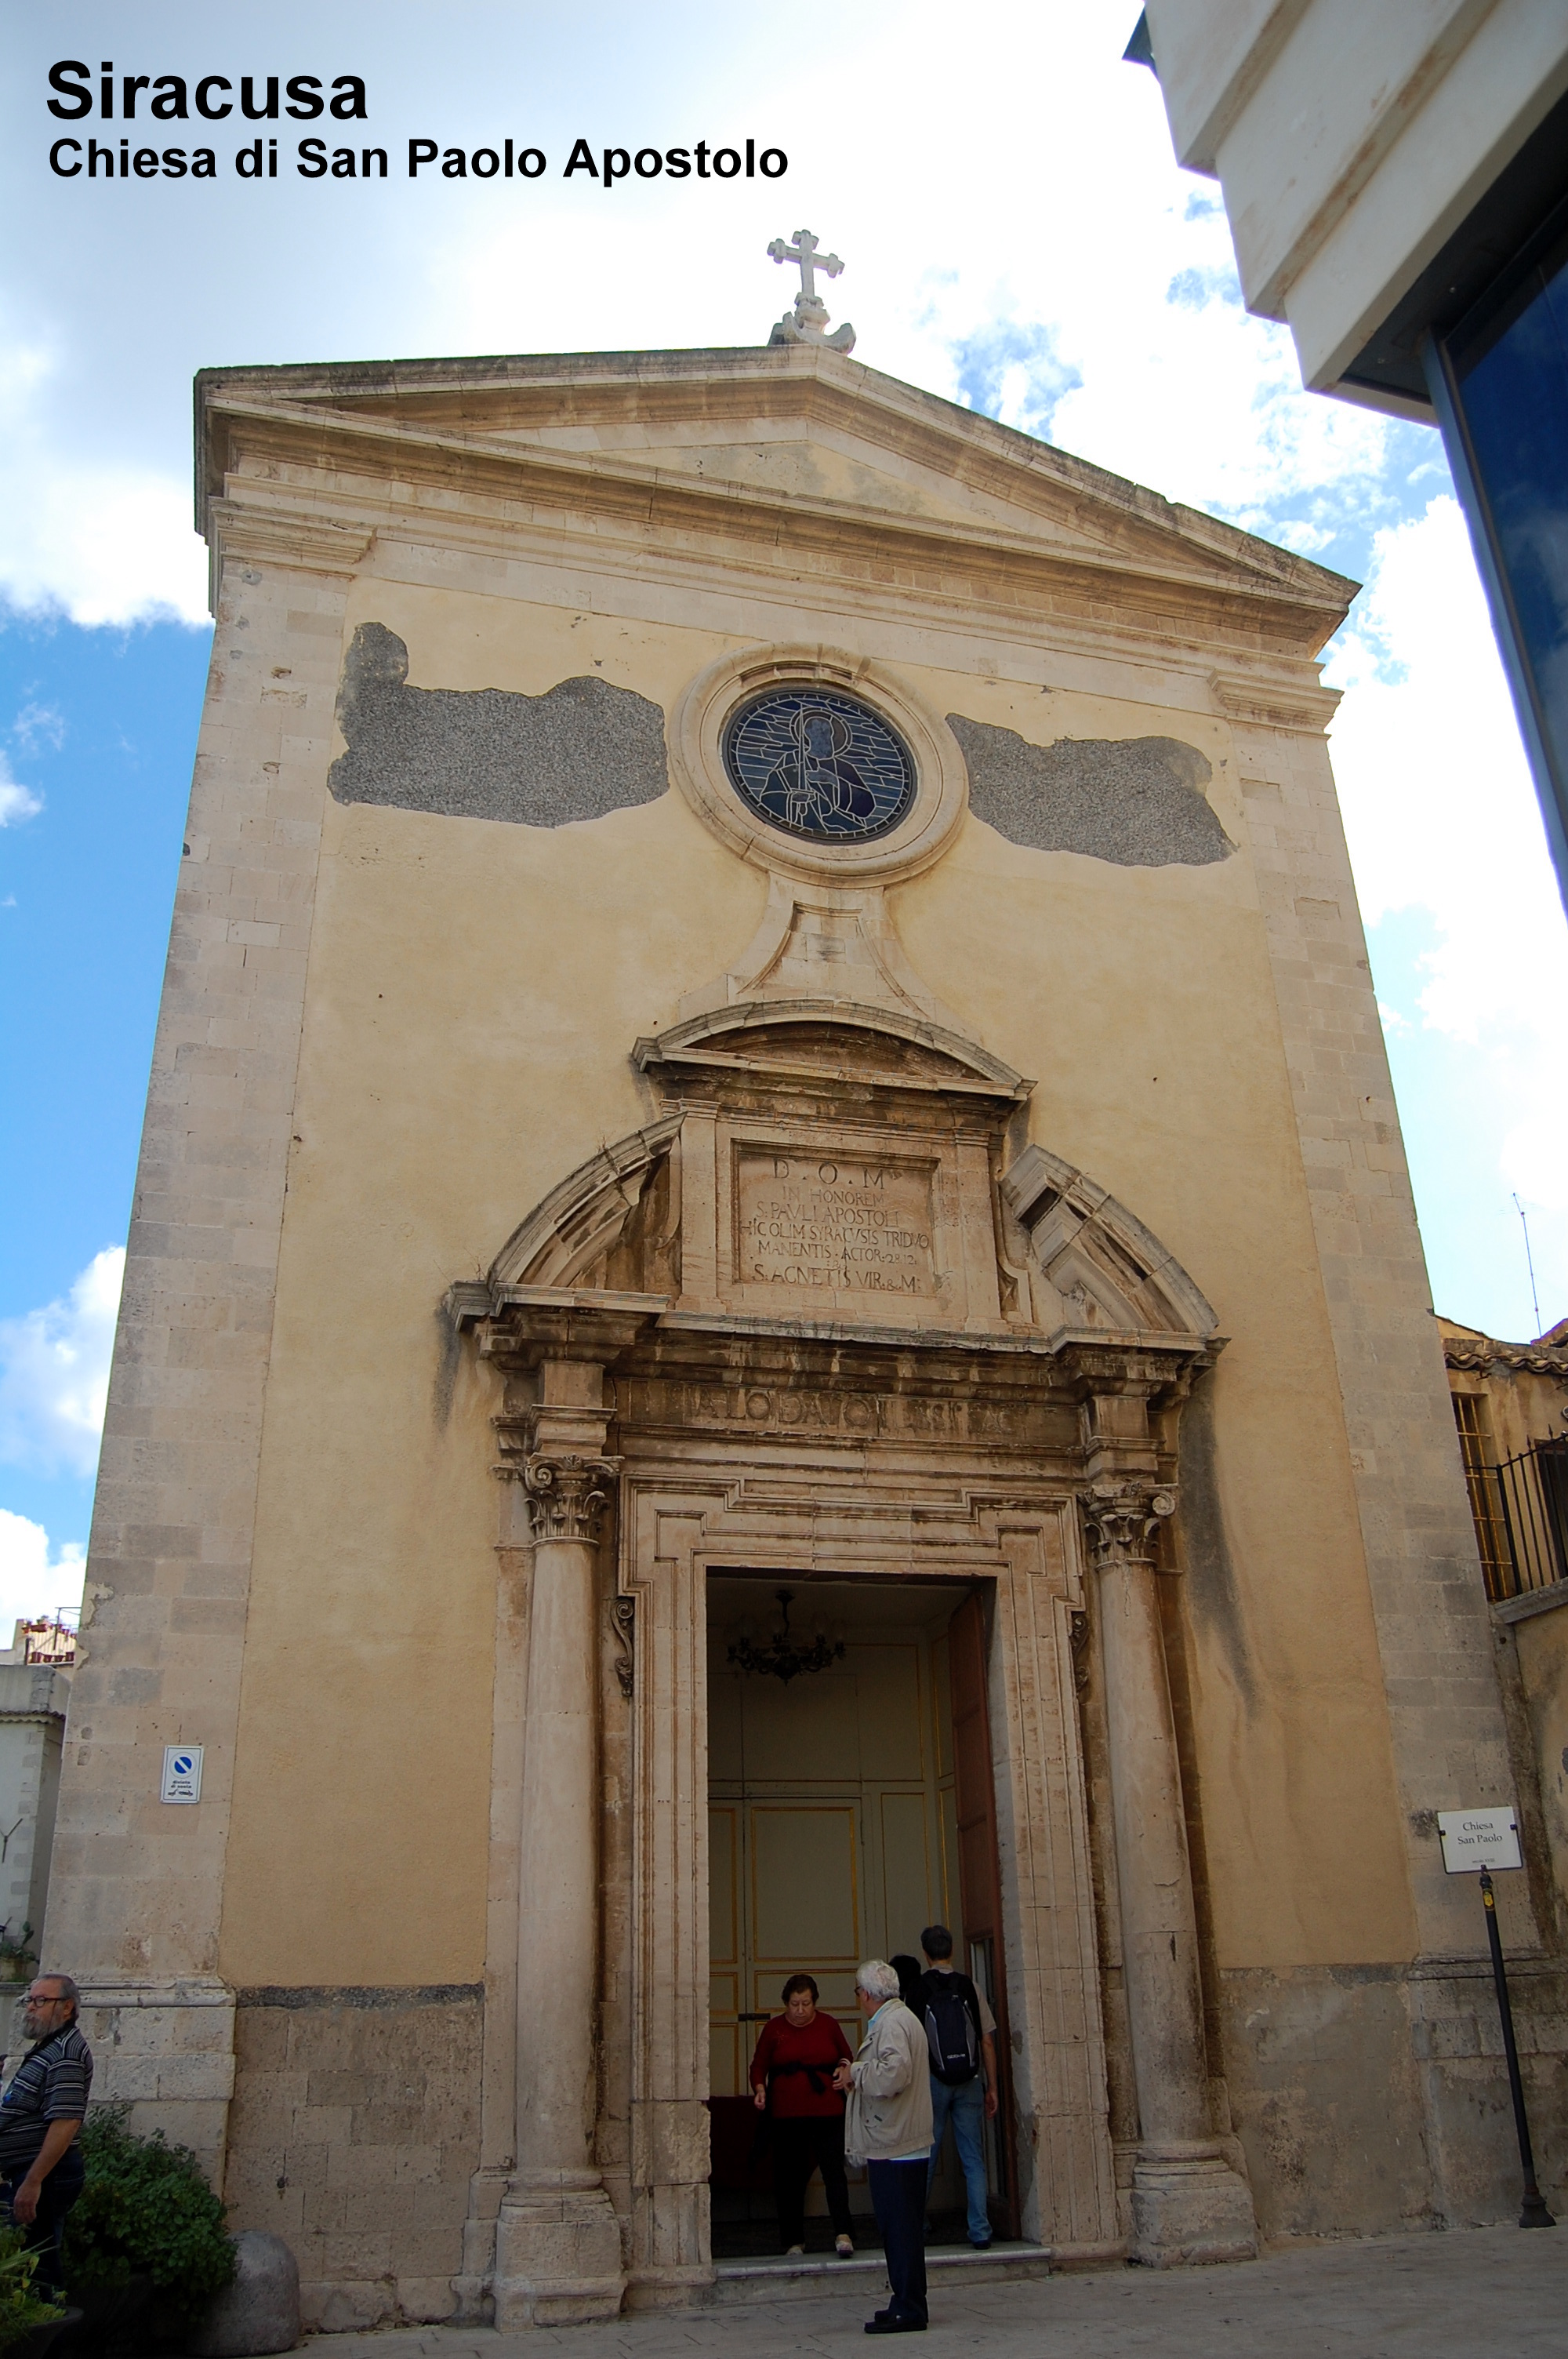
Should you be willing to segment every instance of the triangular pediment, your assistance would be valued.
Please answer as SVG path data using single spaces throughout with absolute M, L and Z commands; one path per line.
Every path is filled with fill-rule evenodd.
M 330 462 L 340 478 L 452 476 L 538 499 L 552 488 L 575 507 L 647 513 L 651 495 L 672 527 L 703 528 L 775 530 L 782 515 L 795 535 L 852 530 L 962 544 L 973 560 L 1108 571 L 1155 590 L 1267 601 L 1278 644 L 1310 655 L 1338 625 L 1356 586 L 1324 568 L 985 418 L 828 351 L 762 347 L 701 352 L 553 355 L 203 372 L 199 380 L 201 505 L 221 495 L 238 450 L 308 432 L 314 466 Z

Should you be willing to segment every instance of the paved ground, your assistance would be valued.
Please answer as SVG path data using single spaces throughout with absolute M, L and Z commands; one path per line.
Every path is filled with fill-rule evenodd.
M 1297 2249 L 1242 2266 L 1167 2273 L 1126 2269 L 941 2293 L 926 2336 L 893 2346 L 865 2342 L 860 2330 L 870 2307 L 860 2294 L 695 2313 L 633 2316 L 604 2326 L 551 2330 L 523 2337 L 455 2329 L 406 2330 L 323 2339 L 317 2359 L 773 2359 L 881 2348 L 918 2349 L 925 2359 L 981 2349 L 1000 2359 L 1568 2359 L 1568 2223 L 1554 2232 L 1488 2229 Z

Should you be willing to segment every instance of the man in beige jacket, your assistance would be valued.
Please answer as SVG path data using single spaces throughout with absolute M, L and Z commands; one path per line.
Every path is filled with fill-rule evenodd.
M 899 1998 L 899 1975 L 888 1962 L 875 1959 L 859 1966 L 856 1996 L 870 2019 L 855 2061 L 838 2066 L 834 2084 L 846 2093 L 845 2150 L 847 2160 L 867 2168 L 875 2215 L 886 2254 L 891 2301 L 865 2327 L 870 2334 L 925 2331 L 927 2323 L 925 2239 L 926 2178 L 933 2132 L 928 2044 L 923 2026 Z

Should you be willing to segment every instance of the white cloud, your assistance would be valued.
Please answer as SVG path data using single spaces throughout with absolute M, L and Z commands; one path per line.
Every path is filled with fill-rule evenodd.
M 0 1461 L 29 1466 L 47 1474 L 61 1471 L 90 1478 L 95 1471 L 106 1399 L 114 1331 L 125 1257 L 123 1246 L 101 1251 L 74 1282 L 68 1297 L 17 1318 L 0 1321 Z
M 35 1619 L 61 1614 L 71 1619 L 81 1608 L 85 1571 L 85 1545 L 69 1541 L 54 1551 L 44 1526 L 0 1507 L 0 1647 L 9 1647 L 16 1619 Z
M 28 701 L 18 712 L 12 727 L 12 734 L 27 752 L 33 752 L 40 742 L 55 750 L 59 750 L 67 730 L 63 717 L 56 708 Z
M 810 222 L 849 265 L 828 292 L 836 316 L 856 321 L 860 360 L 958 400 L 974 401 L 1103 465 L 1250 526 L 1378 473 L 1389 433 L 1384 419 L 1303 393 L 1289 333 L 1242 310 L 1225 217 L 1211 189 L 1177 170 L 1154 79 L 1122 63 L 1119 11 L 1015 1 L 993 13 L 987 42 L 953 44 L 950 11 L 935 0 L 806 0 L 782 49 L 772 19 L 684 0 L 665 11 L 621 12 L 615 41 L 477 0 L 465 43 L 432 54 L 412 13 L 381 12 L 373 56 L 373 121 L 395 156 L 403 135 L 442 123 L 470 145 L 516 128 L 515 93 L 527 91 L 528 132 L 555 159 L 546 179 L 516 188 L 400 178 L 330 198 L 283 175 L 274 188 L 101 189 L 92 250 L 80 246 L 81 190 L 8 165 L 36 232 L 12 270 L 13 419 L 3 416 L 0 583 L 22 603 L 61 603 L 77 621 L 124 620 L 155 605 L 200 620 L 202 553 L 189 528 L 185 382 L 195 366 L 222 360 L 761 343 L 787 302 L 792 275 L 764 259 L 769 238 Z M 738 114 L 789 148 L 789 177 L 776 184 L 563 181 L 558 172 L 589 93 L 608 136 L 710 137 Z M 72 301 L 68 308 L 30 255 L 70 256 Z M 162 275 L 178 293 L 154 313 L 127 295 Z M 198 38 L 194 10 L 157 10 L 175 45 Z M 489 70 L 478 90 L 469 66 L 481 24 Z M 1289 527 L 1303 548 L 1324 523 L 1302 516 Z M 835 97 L 825 100 L 820 59 L 831 48 Z
M 1529 1112 L 1504 1134 L 1499 1151 L 1499 1171 L 1509 1192 L 1517 1191 L 1530 1208 L 1555 1217 L 1552 1226 L 1559 1258 L 1565 1240 L 1560 1222 L 1568 1212 L 1568 1110 L 1560 1093 L 1530 1093 L 1532 1100 Z
M 205 551 L 191 532 L 188 493 L 147 469 L 63 469 L 53 463 L 30 464 L 15 451 L 0 472 L 0 503 L 11 518 L 0 553 L 0 596 L 27 615 L 62 610 L 75 623 L 88 626 L 173 619 L 198 625 L 208 623 Z
M 1568 1104 L 1561 1087 L 1561 1012 L 1568 995 L 1568 930 L 1487 605 L 1458 504 L 1446 494 L 1431 500 L 1422 516 L 1376 535 L 1368 585 L 1326 673 L 1346 692 L 1332 732 L 1334 763 L 1363 914 L 1370 927 L 1392 912 L 1429 912 L 1436 941 L 1418 957 L 1411 1002 L 1391 1031 L 1398 1073 L 1409 1041 L 1423 1031 L 1478 1049 L 1466 1118 L 1488 1132 L 1478 1165 L 1494 1181 L 1452 1202 L 1441 1161 L 1413 1171 L 1423 1221 L 1465 1304 L 1459 1315 L 1521 1326 L 1511 1197 L 1516 1190 L 1528 1207 L 1543 1318 L 1559 1316 L 1568 1275 Z M 1461 1071 L 1452 1060 L 1433 1068 L 1412 1051 L 1400 1097 L 1437 1137 L 1446 1108 L 1428 1103 L 1429 1075 Z M 1510 1322 L 1498 1307 L 1506 1297 L 1516 1304 Z
M 27 614 L 62 611 L 80 625 L 121 624 L 171 615 L 189 621 L 206 621 L 204 554 L 191 531 L 189 496 L 176 476 L 136 456 L 113 462 L 85 455 L 80 436 L 59 432 L 70 374 L 49 331 L 29 340 L 9 321 L 0 342 L 0 599 Z
M 1333 758 L 1363 913 L 1370 926 L 1390 911 L 1422 907 L 1436 919 L 1441 940 L 1424 962 L 1428 977 L 1418 1003 L 1428 1025 L 1468 1042 L 1506 1029 L 1545 1049 L 1556 1038 L 1568 985 L 1568 935 L 1531 782 L 1463 516 L 1453 497 L 1433 498 L 1422 516 L 1377 534 L 1368 586 L 1325 674 L 1345 696 L 1332 730 Z
M 43 808 L 42 800 L 13 777 L 4 756 L 0 754 L 0 828 L 18 823 L 35 815 Z

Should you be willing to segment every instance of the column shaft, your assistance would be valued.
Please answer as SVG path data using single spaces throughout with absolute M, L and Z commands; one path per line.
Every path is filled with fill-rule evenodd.
M 620 2227 L 593 2157 L 597 2082 L 600 1785 L 597 1539 L 616 1473 L 615 1462 L 567 1451 L 538 1451 L 520 1466 L 533 1513 L 534 1553 L 520 1830 L 517 2030 L 516 2167 L 497 2218 L 493 2285 L 495 2322 L 502 2331 L 609 2318 L 620 2310 L 623 2285 Z M 567 1371 L 559 1386 L 595 1395 L 601 1385 Z M 591 1431 L 595 1420 L 579 1408 L 575 1423 Z
M 1210 2118 L 1196 1929 L 1179 1759 L 1150 1540 L 1159 1522 L 1174 1511 L 1174 1496 L 1143 1474 L 1129 1471 L 1092 1482 L 1083 1506 L 1097 1570 L 1125 1984 L 1141 2132 L 1131 2199 L 1130 2256 L 1155 2267 L 1248 2257 L 1256 2252 L 1257 2234 L 1249 2190 L 1226 2159 Z M 1124 1425 L 1133 1422 L 1125 1398 L 1115 1410 Z M 1096 1415 L 1090 1431 L 1112 1425 L 1112 1415 Z
M 1195 1924 L 1177 1755 L 1153 1571 L 1145 1562 L 1111 1561 L 1101 1574 L 1098 1588 L 1125 1979 L 1142 2137 L 1147 2141 L 1197 2141 L 1211 2136 Z
M 598 1961 L 598 1673 L 595 1615 L 595 1549 L 583 1540 L 550 1540 L 536 1544 L 533 1583 L 522 1810 L 518 2018 L 517 2176 L 522 2182 L 592 2175 Z

